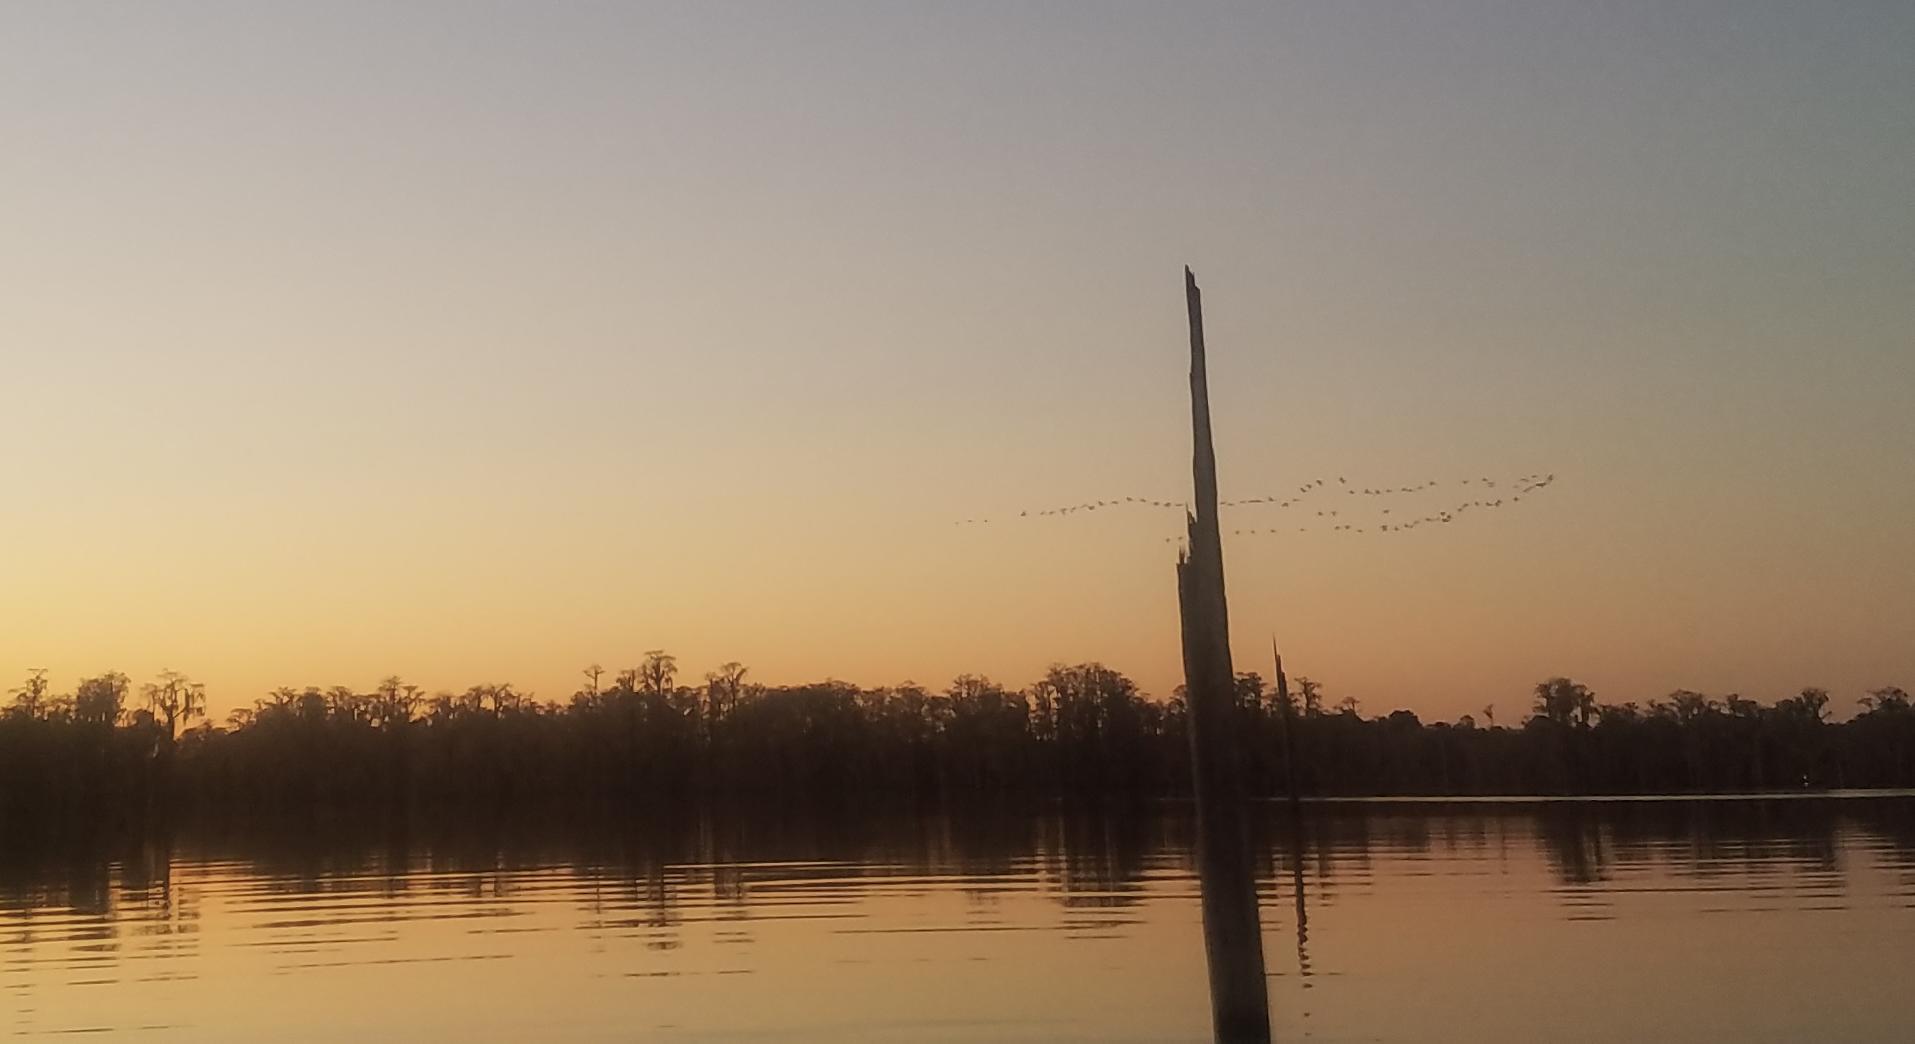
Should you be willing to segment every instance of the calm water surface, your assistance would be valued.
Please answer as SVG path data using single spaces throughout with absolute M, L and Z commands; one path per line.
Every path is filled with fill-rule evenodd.
M 272 842 L 203 836 L 74 847 L 0 838 L 0 1037 L 35 1040 L 104 1033 L 145 1040 L 1206 1040 L 1209 1013 L 1188 813 L 1174 806 L 1119 812 L 855 817 L 855 822 L 711 817 L 664 826 L 500 828 L 337 838 L 337 830 L 290 831 Z M 1295 831 L 1281 807 L 1261 817 L 1263 933 L 1276 1035 L 1287 1040 L 1908 1041 L 1915 1016 L 1915 797 L 1837 800 L 1311 805 Z

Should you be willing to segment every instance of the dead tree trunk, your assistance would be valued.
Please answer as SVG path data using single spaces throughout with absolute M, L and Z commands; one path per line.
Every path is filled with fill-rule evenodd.
M 1285 783 L 1290 807 L 1293 818 L 1299 813 L 1299 781 L 1295 737 L 1295 718 L 1288 691 L 1287 678 L 1280 653 L 1272 639 L 1276 692 L 1280 709 L 1285 767 Z
M 1193 427 L 1194 514 L 1187 516 L 1188 546 L 1177 567 L 1197 825 L 1197 842 L 1205 941 L 1215 1037 L 1219 1042 L 1268 1042 L 1269 1018 L 1253 865 L 1239 763 L 1240 734 L 1230 650 L 1218 515 L 1216 464 L 1211 430 L 1200 294 L 1193 275 L 1185 268 L 1191 358 L 1190 381 Z

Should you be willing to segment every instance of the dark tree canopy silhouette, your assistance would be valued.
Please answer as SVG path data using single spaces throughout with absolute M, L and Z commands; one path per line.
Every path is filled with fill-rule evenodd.
M 1099 663 L 1054 666 L 1030 685 L 1015 690 L 978 675 L 961 675 L 940 691 L 911 683 L 869 688 L 835 680 L 777 687 L 756 683 L 744 665 L 729 662 L 685 685 L 672 656 L 656 650 L 610 679 L 595 665 L 563 706 L 496 682 L 433 695 L 392 676 L 363 692 L 347 686 L 276 689 L 218 724 L 204 720 L 206 689 L 174 670 L 138 687 L 117 671 L 79 679 L 69 693 L 56 692 L 45 671 L 29 671 L 0 715 L 0 818 L 195 809 L 389 805 L 422 802 L 560 801 L 671 804 L 724 795 L 947 798 L 1186 795 L 1190 781 L 1187 707 L 1181 693 L 1154 700 L 1122 673 Z M 1621 794 L 1915 786 L 1915 705 L 1900 687 L 1874 689 L 1849 721 L 1830 721 L 1828 692 L 1811 687 L 1772 703 L 1677 689 L 1661 699 L 1607 703 L 1586 687 L 1558 676 L 1534 687 L 1534 713 L 1518 727 L 1496 726 L 1492 713 L 1427 724 L 1407 709 L 1369 718 L 1306 676 L 1293 679 L 1287 716 L 1276 689 L 1257 673 L 1241 673 L 1235 687 L 1246 786 L 1257 796 L 1285 795 L 1292 772 L 1302 795 Z

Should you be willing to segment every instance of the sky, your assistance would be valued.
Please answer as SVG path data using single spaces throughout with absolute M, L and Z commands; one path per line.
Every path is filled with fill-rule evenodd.
M 614 670 L 666 648 L 690 677 L 737 659 L 760 681 L 944 682 L 966 671 L 1022 686 L 1056 661 L 1104 660 L 1161 696 L 1179 682 L 1174 567 L 1178 513 L 1129 508 L 1019 521 L 1018 511 L 1129 496 L 1185 500 L 1190 483 L 1183 265 L 1204 285 L 1222 495 L 1252 498 L 1343 475 L 1355 486 L 1439 485 L 1393 511 L 1466 500 L 1460 479 L 1554 473 L 1556 483 L 1518 503 L 1405 533 L 1376 533 L 1381 500 L 1344 496 L 1360 534 L 1263 506 L 1226 513 L 1226 563 L 1237 668 L 1265 670 L 1275 635 L 1291 668 L 1371 711 L 1521 716 L 1535 681 L 1565 673 L 1618 703 L 1690 688 L 1770 699 L 1821 684 L 1843 709 L 1870 687 L 1915 684 L 1915 12 L 1907 3 L 722 4 L 101 4 L 61 0 L 0 7 L 0 485 L 0 679 L 46 667 L 58 692 L 86 673 L 181 670 L 206 683 L 215 718 L 281 685 L 370 685 L 393 673 L 434 690 L 505 681 L 561 701 L 594 661 Z

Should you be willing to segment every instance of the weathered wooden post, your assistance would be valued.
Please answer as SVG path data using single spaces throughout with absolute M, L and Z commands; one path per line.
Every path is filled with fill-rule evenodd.
M 1254 872 L 1239 763 L 1240 733 L 1230 649 L 1218 514 L 1216 465 L 1210 419 L 1200 293 L 1193 274 L 1185 268 L 1191 358 L 1190 381 L 1193 427 L 1194 514 L 1187 515 L 1188 547 L 1179 557 L 1177 568 L 1197 822 L 1197 845 L 1204 931 L 1215 1037 L 1219 1042 L 1267 1042 L 1271 1037 Z

